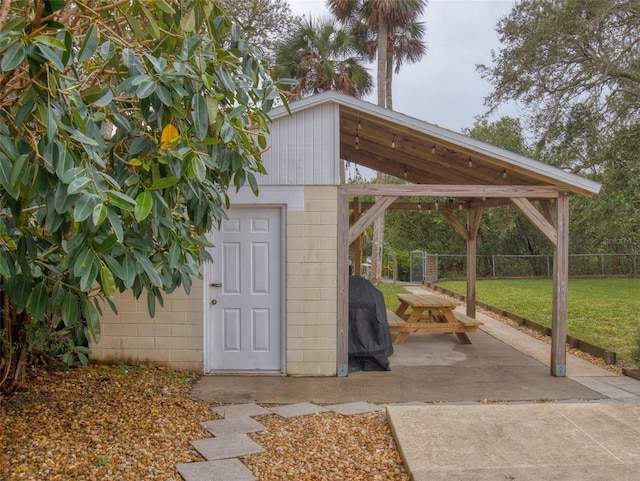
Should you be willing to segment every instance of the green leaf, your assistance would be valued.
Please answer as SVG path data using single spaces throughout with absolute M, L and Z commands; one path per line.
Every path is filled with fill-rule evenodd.
M 57 133 L 58 127 L 56 121 L 56 116 L 53 108 L 49 104 L 47 111 L 47 138 L 50 143 L 54 140 Z
M 115 47 L 112 41 L 106 41 L 101 45 L 100 50 L 100 55 L 102 59 L 106 61 L 110 59 L 114 56 L 115 52 Z
M 132 287 L 136 279 L 137 271 L 135 260 L 129 256 L 126 256 L 122 263 L 122 269 L 124 276 L 123 281 L 124 285 L 128 290 Z
M 66 47 L 63 41 L 55 37 L 50 36 L 46 35 L 37 35 L 34 39 L 35 42 L 46 46 L 50 48 L 55 49 L 62 51 L 66 51 Z
M 80 277 L 85 271 L 89 269 L 91 265 L 95 262 L 95 256 L 92 250 L 86 247 L 79 253 L 74 264 L 73 272 L 76 277 Z
M 53 65 L 58 71 L 65 71 L 65 66 L 62 60 L 62 54 L 65 52 L 56 52 L 50 48 L 44 45 L 39 45 L 38 48 L 43 57 L 50 61 Z
M 89 218 L 93 212 L 93 210 L 96 206 L 98 199 L 91 195 L 82 195 L 78 201 L 73 209 L 73 219 L 77 222 L 81 222 Z
M 78 55 L 78 62 L 84 62 L 90 59 L 95 53 L 97 51 L 99 39 L 99 32 L 98 28 L 97 23 L 92 23 L 87 32 L 85 36 L 84 40 Z
M 122 223 L 120 218 L 116 212 L 113 209 L 107 208 L 107 216 L 109 220 L 113 230 L 118 242 L 122 243 L 124 240 L 124 235 Z
M 166 188 L 171 187 L 176 184 L 179 180 L 179 178 L 174 176 L 164 177 L 160 178 L 152 183 L 148 190 L 157 190 Z
M 100 329 L 99 313 L 89 299 L 83 297 L 82 302 L 82 312 L 87 324 L 87 329 L 94 342 L 99 342 L 101 334 Z
M 29 99 L 24 102 L 16 114 L 14 121 L 16 127 L 21 125 L 30 115 L 34 110 L 36 106 L 35 99 Z
M 27 154 L 23 154 L 16 158 L 11 168 L 9 179 L 9 184 L 12 189 L 18 188 L 21 181 L 26 168 L 28 164 L 27 160 L 28 158 Z
M 180 246 L 177 242 L 173 242 L 170 247 L 168 260 L 170 268 L 177 268 L 181 260 L 182 252 Z
M 132 211 L 136 204 L 135 200 L 125 194 L 114 190 L 111 190 L 106 193 L 109 199 L 109 203 L 117 207 L 126 211 Z
M 116 288 L 114 276 L 110 269 L 106 266 L 102 265 L 100 271 L 100 276 L 101 280 L 102 290 L 104 294 L 107 298 L 113 298 L 116 292 Z
M 65 290 L 63 282 L 59 280 L 53 285 L 50 301 L 52 305 L 57 306 L 61 304 L 67 291 Z
M 75 179 L 68 185 L 67 192 L 68 195 L 72 195 L 81 192 L 85 187 L 91 183 L 91 179 L 87 177 L 80 177 Z
M 11 71 L 15 69 L 23 63 L 26 57 L 26 50 L 24 46 L 19 43 L 15 43 L 4 54 L 0 63 L 0 68 L 3 72 L 7 72 Z
M 94 208 L 92 214 L 92 219 L 95 226 L 98 226 L 103 223 L 107 216 L 107 207 L 100 201 Z
M 158 287 L 162 287 L 163 283 L 161 278 L 158 272 L 149 259 L 149 258 L 144 255 L 136 251 L 134 253 L 135 257 L 142 267 L 144 271 L 148 276 L 152 284 Z
M 192 97 L 192 118 L 194 125 L 195 132 L 197 140 L 203 140 L 207 134 L 209 122 L 209 118 L 206 99 L 201 95 L 197 94 Z
M 86 270 L 82 274 L 79 286 L 82 291 L 87 292 L 91 289 L 94 283 L 96 282 L 98 274 L 98 262 L 91 262 Z
M 215 125 L 216 119 L 219 112 L 218 108 L 218 102 L 215 97 L 207 96 L 206 99 L 209 121 L 210 125 Z
M 137 196 L 136 201 L 136 205 L 134 209 L 134 215 L 135 219 L 139 222 L 147 218 L 151 211 L 153 206 L 153 199 L 151 194 L 147 191 L 143 191 Z
M 39 282 L 36 286 L 29 297 L 27 308 L 32 318 L 37 321 L 41 319 L 47 310 L 49 297 L 47 285 L 43 282 Z
M 150 96 L 156 91 L 157 85 L 150 77 L 144 76 L 144 78 L 137 84 L 137 88 L 136 93 L 139 98 L 142 99 L 146 98 Z
M 69 291 L 67 291 L 64 297 L 62 308 L 62 316 L 64 324 L 67 327 L 74 325 L 77 322 L 79 310 L 77 297 Z
M 73 168 L 74 164 L 72 155 L 68 151 L 64 150 L 60 154 L 57 160 L 57 163 L 55 167 L 56 171 L 56 175 L 61 179 L 65 176 L 65 173 Z
M 198 155 L 194 155 L 191 159 L 191 167 L 195 176 L 198 181 L 203 182 L 206 177 L 206 167 L 204 161 Z
M 164 0 L 155 0 L 155 3 L 158 8 L 162 11 L 171 15 L 173 15 L 176 13 L 172 6 Z
M 158 98 L 162 103 L 168 107 L 172 107 L 173 103 L 171 95 L 169 91 L 165 86 L 159 85 L 156 90 L 156 94 Z
M 19 187 L 12 187 L 10 180 L 12 168 L 13 166 L 9 160 L 4 154 L 0 153 L 0 183 L 10 195 L 16 200 L 20 194 Z

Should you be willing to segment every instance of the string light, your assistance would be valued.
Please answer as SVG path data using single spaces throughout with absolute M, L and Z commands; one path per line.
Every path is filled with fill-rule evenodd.
M 471 158 L 469 157 L 468 161 L 468 165 L 470 168 L 473 167 L 473 162 Z
M 394 133 L 393 135 L 391 145 L 391 146 L 394 150 L 396 146 L 395 142 L 395 138 L 396 136 Z
M 458 205 L 458 209 L 461 210 L 463 210 L 463 205 L 461 201 Z
M 408 172 L 406 167 L 405 165 L 403 174 L 406 179 L 408 176 Z
M 362 129 L 362 126 L 361 121 L 358 117 L 357 122 L 357 129 L 360 130 Z
M 420 199 L 418 202 L 418 209 L 422 209 L 422 204 Z
M 434 205 L 435 209 L 435 210 L 439 210 L 439 202 L 437 198 Z
M 433 154 L 437 153 L 436 152 L 436 147 L 434 143 L 431 150 L 432 155 Z
M 359 137 L 357 133 L 356 132 L 355 141 L 355 149 L 358 150 L 359 150 Z
M 502 173 L 503 178 L 506 178 L 507 176 L 507 171 L 505 168 Z

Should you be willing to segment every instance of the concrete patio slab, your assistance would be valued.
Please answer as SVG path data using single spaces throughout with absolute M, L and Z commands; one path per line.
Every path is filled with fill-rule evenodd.
M 265 451 L 261 446 L 243 434 L 238 433 L 219 437 L 192 441 L 190 443 L 204 458 L 210 461 L 214 460 L 231 458 L 243 456 L 251 454 L 261 453 Z
M 270 408 L 273 413 L 286 418 L 314 414 L 328 411 L 324 407 L 314 404 L 307 402 L 303 402 L 299 403 L 286 405 Z
M 249 417 L 272 414 L 270 410 L 264 408 L 254 403 L 248 403 L 246 404 L 242 404 L 219 406 L 212 409 L 215 412 L 224 418 L 227 419 L 239 417 Z
M 446 405 L 419 407 L 388 406 L 387 410 L 390 423 L 406 465 L 415 481 L 454 480 L 493 480 L 497 479 L 578 481 L 596 479 L 636 480 L 640 464 L 640 405 L 586 403 L 566 404 L 538 404 L 455 406 Z M 597 473 L 607 473 L 606 477 L 598 477 Z
M 473 344 L 462 346 L 454 335 L 421 333 L 411 334 L 403 345 L 394 346 L 395 352 L 390 358 L 391 371 L 351 372 L 348 377 L 313 378 L 309 377 L 235 376 L 202 376 L 194 386 L 191 396 L 208 402 L 243 403 L 264 403 L 275 404 L 309 402 L 320 404 L 334 404 L 364 401 L 376 404 L 411 402 L 443 402 L 492 400 L 511 401 L 529 401 L 543 399 L 600 399 L 604 396 L 568 378 L 550 377 L 549 367 L 483 331 L 469 334 Z M 549 346 L 507 326 L 513 331 L 543 345 L 548 355 Z M 601 376 L 609 372 L 599 368 L 593 371 Z M 446 357 L 442 352 L 451 352 Z
M 354 402 L 348 403 L 322 406 L 329 411 L 334 411 L 344 415 L 350 415 L 361 414 L 378 411 L 384 410 L 384 408 L 370 403 L 364 402 Z
M 256 481 L 259 479 L 254 476 L 250 470 L 237 459 L 226 459 L 222 460 L 199 462 L 179 464 L 175 466 L 185 481 Z
M 219 437 L 236 433 L 248 433 L 264 431 L 267 428 L 250 417 L 234 417 L 226 419 L 216 420 L 199 423 L 214 436 Z

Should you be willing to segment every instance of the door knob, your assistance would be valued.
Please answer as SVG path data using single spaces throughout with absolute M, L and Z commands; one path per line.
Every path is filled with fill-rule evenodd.
M 216 300 L 218 299 L 212 299 L 211 302 L 212 305 L 216 305 L 218 301 Z
M 210 287 L 222 287 L 222 283 L 212 283 L 211 282 Z

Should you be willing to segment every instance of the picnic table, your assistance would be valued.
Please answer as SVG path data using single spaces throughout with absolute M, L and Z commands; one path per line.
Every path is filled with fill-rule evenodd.
M 387 310 L 387 314 L 390 331 L 399 334 L 394 341 L 395 345 L 404 343 L 410 333 L 418 332 L 441 333 L 455 333 L 462 344 L 472 344 L 466 333 L 475 332 L 482 323 L 462 313 L 455 311 L 457 304 L 449 299 L 430 293 L 422 294 L 397 294 L 400 304 L 395 312 Z

